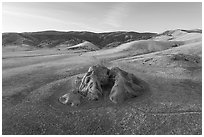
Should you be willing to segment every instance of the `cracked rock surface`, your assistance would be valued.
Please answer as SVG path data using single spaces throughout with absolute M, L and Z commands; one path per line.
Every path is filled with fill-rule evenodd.
M 142 84 L 140 80 L 138 79 L 132 74 L 126 72 L 117 67 L 115 67 L 110 70 L 110 76 L 112 80 L 113 78 L 114 84 L 112 88 L 109 96 L 112 102 L 116 103 L 120 103 L 126 100 L 126 99 L 135 97 L 141 94 L 143 94 L 142 93 L 144 89 Z
M 102 87 L 109 85 L 113 86 L 112 87 L 110 91 L 109 96 L 110 100 L 114 103 L 121 103 L 130 98 L 133 98 L 143 93 L 144 88 L 140 80 L 137 78 L 132 74 L 126 72 L 117 67 L 112 67 L 114 68 L 109 69 L 104 66 L 98 65 L 96 65 L 89 68 L 87 73 L 84 75 L 82 79 L 78 78 L 77 77 L 78 83 L 74 83 L 76 88 L 79 84 L 78 91 L 75 90 L 60 97 L 59 100 L 61 103 L 65 104 L 69 103 L 72 106 L 77 106 L 80 104 L 81 96 L 86 97 L 90 100 L 97 100 L 100 98 L 99 97 L 103 96 L 103 91 Z

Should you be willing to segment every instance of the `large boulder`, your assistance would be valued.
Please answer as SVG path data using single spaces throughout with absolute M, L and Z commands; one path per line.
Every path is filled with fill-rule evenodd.
M 81 97 L 87 98 L 90 100 L 98 100 L 102 95 L 103 97 L 103 87 L 112 85 L 111 86 L 112 88 L 109 95 L 110 100 L 115 103 L 121 103 L 126 100 L 140 95 L 143 92 L 144 88 L 142 82 L 136 77 L 134 75 L 120 69 L 120 68 L 116 67 L 109 69 L 103 66 L 99 65 L 95 65 L 95 66 L 90 67 L 87 73 L 81 78 L 77 77 L 75 81 L 75 85 L 73 91 L 75 91 L 64 95 L 60 98 L 60 102 L 64 104 L 71 103 L 72 107 L 73 106 L 80 104 L 80 101 Z
M 126 72 L 117 67 L 110 69 L 110 77 L 114 82 L 114 84 L 112 88 L 109 96 L 111 101 L 115 103 L 121 103 L 126 100 L 126 99 L 135 97 L 140 95 L 144 89 L 144 87 L 142 85 L 141 81 L 132 74 Z
M 109 69 L 105 67 L 100 65 L 96 65 L 89 68 L 88 72 L 86 73 L 82 79 L 81 83 L 79 87 L 79 92 L 83 95 L 88 97 L 88 99 L 93 100 L 98 100 L 99 96 L 103 95 L 102 86 L 108 84 L 109 80 Z

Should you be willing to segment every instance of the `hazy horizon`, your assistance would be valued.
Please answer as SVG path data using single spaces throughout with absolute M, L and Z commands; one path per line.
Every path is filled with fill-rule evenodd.
M 165 2 L 153 2 L 155 3 L 147 2 L 121 2 L 75 2 L 30 2 L 29 3 L 23 2 L 2 2 L 2 28 L 3 32 L 25 32 L 48 31 L 65 31 L 63 32 L 72 31 L 89 31 L 99 33 L 103 32 L 122 31 L 149 32 L 159 33 L 167 30 L 176 29 L 202 29 L 202 2 L 173 2 L 169 3 Z

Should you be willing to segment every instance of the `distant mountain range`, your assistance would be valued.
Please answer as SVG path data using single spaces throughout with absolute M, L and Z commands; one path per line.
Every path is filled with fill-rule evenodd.
M 46 31 L 34 32 L 14 33 L 3 33 L 2 36 L 2 44 L 3 46 L 24 45 L 33 47 L 38 48 L 46 48 L 44 47 L 51 48 L 56 47 L 62 45 L 69 47 L 85 42 L 89 42 L 95 45 L 100 49 L 104 48 L 115 47 L 124 43 L 127 43 L 131 41 L 152 39 L 156 37 L 159 37 L 163 35 L 167 36 L 171 36 L 177 30 L 170 30 L 160 34 L 154 33 L 140 33 L 131 31 L 131 32 L 120 31 L 103 33 L 98 33 L 83 31 L 71 31 L 67 32 L 55 31 Z M 202 33 L 202 30 L 198 29 L 194 30 L 179 30 L 181 31 L 189 33 Z
M 83 32 L 72 31 L 68 32 L 50 31 L 44 31 L 40 32 L 36 32 L 16 33 L 3 33 L 2 36 L 2 42 L 3 46 L 14 45 L 20 45 L 24 44 L 26 45 L 33 46 L 41 48 L 46 47 L 51 47 L 49 48 L 55 47 L 59 45 L 66 44 L 67 46 L 71 46 L 87 41 L 92 43 L 100 48 L 113 45 L 116 46 L 121 44 L 124 43 L 136 40 L 147 39 L 148 39 L 158 34 L 153 33 L 147 33 L 127 32 L 121 32 L 123 31 L 104 33 L 97 33 L 82 31 Z

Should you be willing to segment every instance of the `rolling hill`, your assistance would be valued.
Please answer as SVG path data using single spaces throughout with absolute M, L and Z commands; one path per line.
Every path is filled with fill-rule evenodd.
M 68 32 L 48 31 L 43 31 L 41 32 L 35 32 L 15 33 L 3 33 L 2 36 L 2 42 L 3 46 L 16 45 L 21 45 L 23 44 L 39 48 L 43 48 L 46 47 L 50 48 L 55 47 L 59 45 L 66 44 L 67 42 L 72 45 L 82 43 L 80 42 L 86 41 L 90 42 L 99 47 L 100 48 L 102 48 L 112 43 L 117 42 L 120 44 L 135 40 L 148 39 L 157 34 L 153 33 L 147 33 L 127 32 L 117 32 L 101 33 L 85 32 L 87 31 L 82 32 L 72 31 Z
M 100 135 L 109 134 L 118 135 L 130 134 L 141 135 L 198 135 L 202 134 L 202 34 L 202 30 L 187 30 L 177 29 L 158 34 L 151 33 L 119 32 L 103 33 L 81 32 L 59 32 L 51 31 L 28 33 L 3 33 L 2 72 L 2 134 L 7 135 L 15 134 L 47 135 L 83 135 L 95 134 Z M 110 101 L 108 94 L 110 91 L 109 87 L 103 87 L 104 95 L 100 97 L 98 101 L 82 100 L 82 103 L 77 107 L 61 104 L 58 99 L 65 94 L 71 92 L 74 87 L 73 83 L 79 78 L 83 77 L 90 67 L 97 64 L 103 65 L 109 68 L 118 67 L 144 81 L 145 90 L 142 95 L 127 100 L 121 104 L 115 104 Z M 5 50 L 3 49 L 15 47 L 26 48 L 26 42 L 31 45 L 27 47 L 34 47 L 34 50 Z M 67 50 L 57 50 L 58 48 Z

